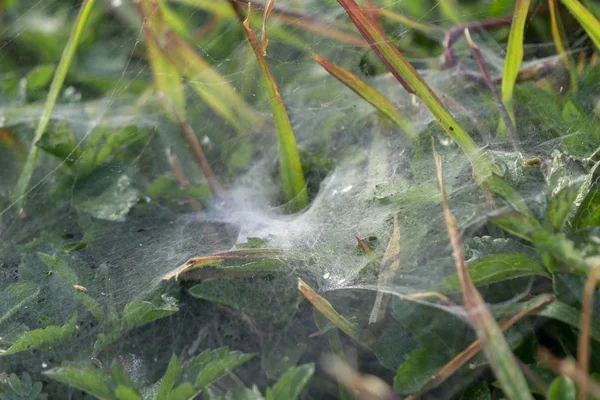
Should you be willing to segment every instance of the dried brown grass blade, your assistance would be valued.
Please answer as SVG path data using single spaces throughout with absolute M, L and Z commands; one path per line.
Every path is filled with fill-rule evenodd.
M 540 348 L 538 351 L 536 358 L 541 365 L 559 375 L 563 375 L 572 379 L 581 390 L 582 385 L 588 385 L 588 392 L 591 392 L 592 396 L 597 399 L 600 399 L 600 384 L 591 378 L 579 368 L 577 362 L 571 358 L 561 359 L 552 354 L 548 349 Z
M 369 318 L 369 324 L 379 323 L 385 314 L 389 300 L 390 295 L 380 290 L 380 289 L 390 285 L 393 280 L 394 274 L 400 267 L 400 234 L 398 221 L 398 217 L 394 215 L 393 231 L 380 266 L 378 284 L 378 290 L 375 302 Z
M 347 388 L 355 395 L 357 399 L 364 400 L 400 400 L 391 387 L 385 382 L 376 376 L 363 374 L 355 370 L 343 361 L 337 358 L 330 357 L 325 359 L 323 363 L 323 368 L 325 372 L 339 383 Z
M 529 400 L 533 399 L 524 376 L 519 368 L 514 356 L 503 335 L 502 331 L 496 322 L 470 277 L 468 272 L 462 247 L 461 235 L 456 220 L 449 210 L 446 192 L 443 184 L 442 165 L 441 159 L 435 148 L 433 140 L 432 147 L 437 172 L 437 176 L 442 196 L 442 203 L 445 220 L 460 283 L 462 289 L 464 305 L 469 319 L 477 335 L 490 366 L 507 397 L 516 400 L 520 399 Z
M 580 333 L 578 339 L 577 357 L 579 369 L 585 378 L 587 378 L 589 369 L 590 359 L 590 337 L 593 307 L 593 299 L 600 273 L 600 262 L 592 270 L 588 276 L 584 289 L 581 312 Z M 589 379 L 583 379 L 579 387 L 578 396 L 578 400 L 584 400 L 588 398 L 589 383 Z
M 431 380 L 427 382 L 419 392 L 410 398 L 415 398 L 419 397 L 430 390 L 438 386 L 454 374 L 481 351 L 481 343 L 479 339 L 472 343 L 464 350 L 458 354 L 439 371 L 435 374 Z M 544 305 L 554 301 L 554 297 L 550 295 L 544 297 L 540 297 L 539 301 L 533 304 L 529 307 L 516 314 L 501 324 L 500 328 L 503 332 L 507 330 L 517 322 L 533 311 Z
M 267 20 L 274 8 L 275 0 L 268 0 L 264 8 L 263 12 L 263 16 L 261 36 L 261 48 L 263 56 L 266 56 L 268 43 L 268 37 L 266 27 Z
M 218 198 L 224 198 L 226 193 L 224 188 L 218 183 L 210 165 L 198 140 L 194 131 L 187 121 L 183 119 L 169 99 L 161 92 L 159 95 L 163 103 L 174 117 L 180 126 L 186 140 L 192 149 L 195 157 L 205 177 L 213 195 Z

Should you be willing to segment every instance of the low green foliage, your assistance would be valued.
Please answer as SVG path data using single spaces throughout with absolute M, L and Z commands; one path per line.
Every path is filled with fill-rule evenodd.
M 571 0 L 540 2 L 497 0 L 487 3 L 468 1 L 277 1 L 267 18 L 262 12 L 272 2 L 253 2 L 249 19 L 257 32 L 264 19 L 269 49 L 240 18 L 249 10 L 238 2 L 226 0 L 143 0 L 136 2 L 50 1 L 43 7 L 31 0 L 0 4 L 2 55 L 0 62 L 0 363 L 0 399 L 86 398 L 182 400 L 197 397 L 216 400 L 353 398 L 355 391 L 394 390 L 402 396 L 478 399 L 541 396 L 551 399 L 574 399 L 582 383 L 566 369 L 550 368 L 537 355 L 544 347 L 561 359 L 576 358 L 582 320 L 590 318 L 590 376 L 600 374 L 600 300 L 593 298 L 593 314 L 582 313 L 582 292 L 600 254 L 600 138 L 597 59 L 599 7 L 593 2 Z M 512 139 L 496 132 L 502 112 L 489 88 L 498 85 L 518 129 Z M 450 249 L 431 143 L 440 154 L 455 247 Z M 484 62 L 474 62 L 463 32 L 467 26 Z M 455 270 L 461 251 L 473 286 Z M 331 372 L 318 364 L 331 353 L 340 361 Z M 519 371 L 524 365 L 531 380 L 527 389 Z M 398 127 L 411 139 L 398 137 Z

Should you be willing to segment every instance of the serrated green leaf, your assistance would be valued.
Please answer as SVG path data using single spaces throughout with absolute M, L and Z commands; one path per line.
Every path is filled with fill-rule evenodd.
M 74 314 L 72 318 L 62 327 L 56 326 L 47 326 L 49 327 L 33 330 L 28 332 L 16 341 L 12 346 L 5 350 L 0 350 L 0 357 L 5 356 L 23 351 L 41 348 L 46 348 L 66 340 L 74 334 L 77 321 L 77 314 Z
M 115 400 L 116 398 L 113 394 L 108 385 L 109 377 L 94 369 L 84 368 L 77 366 L 66 366 L 64 367 L 54 368 L 45 372 L 46 375 L 53 379 L 84 391 L 100 400 Z
M 69 285 L 73 286 L 78 284 L 78 279 L 76 275 L 72 270 L 63 260 L 58 257 L 54 257 L 47 254 L 38 252 L 37 255 L 40 260 L 49 268 L 49 272 L 55 273 L 58 276 Z
M 22 307 L 34 299 L 39 293 L 39 288 L 34 284 L 27 282 L 20 282 L 9 285 L 0 292 L 0 325 L 17 312 Z
M 528 276 L 538 276 L 549 277 L 549 275 L 543 267 L 535 260 L 522 254 L 499 254 L 486 257 L 473 263 L 468 266 L 469 274 L 476 286 L 490 284 L 510 279 Z M 438 290 L 449 293 L 454 293 L 462 290 L 456 273 L 441 283 Z
M 267 390 L 266 400 L 294 400 L 298 398 L 302 392 L 303 389 L 314 373 L 314 364 L 308 364 L 298 367 L 293 367 L 284 374 L 273 387 Z
M 166 400 L 169 394 L 181 377 L 182 371 L 181 365 L 177 356 L 172 354 L 169 364 L 161 382 L 160 388 L 155 400 Z
M 203 390 L 212 382 L 254 357 L 254 354 L 246 354 L 236 351 L 231 351 L 226 347 L 224 348 L 206 351 L 190 361 L 186 371 L 198 372 L 195 379 L 195 386 L 198 391 Z

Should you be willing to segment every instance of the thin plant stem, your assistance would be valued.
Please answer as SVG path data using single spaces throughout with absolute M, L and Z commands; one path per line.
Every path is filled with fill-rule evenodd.
M 166 97 L 163 93 L 159 93 L 159 96 L 179 124 L 186 140 L 191 147 L 197 161 L 207 180 L 207 182 L 214 196 L 221 199 L 224 198 L 226 193 L 223 187 L 218 183 L 210 165 L 196 136 L 195 133 L 187 121 L 181 117 L 171 102 Z

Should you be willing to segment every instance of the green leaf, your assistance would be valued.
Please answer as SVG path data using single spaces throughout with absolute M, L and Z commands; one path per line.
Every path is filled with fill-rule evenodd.
M 168 395 L 167 400 L 187 400 L 192 399 L 197 392 L 196 388 L 190 383 L 186 382 L 178 386 Z
M 468 266 L 469 273 L 475 286 L 486 285 L 510 279 L 528 276 L 543 276 L 549 278 L 549 276 L 545 269 L 535 260 L 527 256 L 520 254 L 498 254 L 486 257 L 473 263 Z M 461 287 L 458 276 L 455 274 L 443 280 L 438 290 L 449 293 L 459 292 Z
M 294 400 L 298 398 L 302 392 L 303 389 L 313 375 L 314 373 L 314 364 L 307 364 L 299 367 L 293 367 L 284 374 L 272 388 L 267 390 L 266 400 Z
M 182 371 L 181 365 L 177 356 L 172 354 L 169 364 L 161 382 L 160 388 L 155 400 L 167 400 L 169 394 L 181 377 Z
M 106 317 L 105 316 L 104 307 L 96 300 L 90 296 L 85 293 L 78 291 L 76 295 L 77 300 L 82 303 L 91 314 L 99 321 L 104 321 Z
M 579 329 L 580 321 L 580 311 L 577 309 L 557 300 L 555 300 L 531 311 L 530 315 L 540 316 L 556 320 L 564 323 L 576 329 Z M 493 311 L 496 318 L 507 318 L 529 308 L 538 301 L 540 297 L 547 295 L 539 295 L 528 301 L 516 303 L 506 306 L 495 307 Z M 600 321 L 593 317 L 591 328 L 591 337 L 600 342 Z
M 27 78 L 27 90 L 32 91 L 43 89 L 47 87 L 51 80 L 53 75 L 54 69 L 53 65 L 46 64 L 44 65 L 40 65 L 36 67 L 28 73 Z
M 210 384 L 227 373 L 254 357 L 254 354 L 246 354 L 236 351 L 230 351 L 227 347 L 218 349 L 206 351 L 190 361 L 185 373 L 192 373 L 196 375 L 195 386 L 197 391 L 202 391 Z
M 76 148 L 78 144 L 73 131 L 67 122 L 59 122 L 61 123 L 51 124 L 48 132 L 40 138 L 36 145 L 39 148 L 63 161 L 70 166 L 81 156 L 81 150 Z
M 490 190 L 500 196 L 514 208 L 515 210 L 532 219 L 534 218 L 523 197 L 509 184 L 502 178 L 496 174 L 492 174 L 486 181 Z
M 425 347 L 420 347 L 409 354 L 407 359 L 397 371 L 394 380 L 394 390 L 402 394 L 409 394 L 418 392 L 450 359 L 445 355 Z
M 75 206 L 80 210 L 86 212 L 99 219 L 114 221 L 124 221 L 126 216 L 132 207 L 137 203 L 140 198 L 140 193 L 134 186 L 128 175 L 123 174 L 113 183 L 99 195 L 95 197 L 85 197 L 82 195 L 75 198 Z
M 596 181 L 585 196 L 579 207 L 573 223 L 575 229 L 581 229 L 586 227 L 597 226 L 600 224 L 600 182 Z
M 36 285 L 28 282 L 18 282 L 5 287 L 0 293 L 0 325 L 17 312 L 22 307 L 37 297 L 39 290 Z
M 151 322 L 158 319 L 167 317 L 178 311 L 177 300 L 163 294 L 161 303 L 157 304 L 147 301 L 134 300 L 126 305 L 122 313 L 120 318 L 113 322 L 113 327 L 111 331 L 107 333 L 100 334 L 94 346 L 95 350 L 98 351 L 108 344 L 113 342 L 119 338 L 123 333 Z
M 51 256 L 47 254 L 38 252 L 37 255 L 40 260 L 49 268 L 49 272 L 55 273 L 58 276 L 69 285 L 73 286 L 78 284 L 78 280 L 77 277 L 70 267 L 63 261 L 60 258 Z
M 189 294 L 195 297 L 209 301 L 230 306 L 253 317 L 276 324 L 283 323 L 289 320 L 296 310 L 302 299 L 301 295 L 295 288 L 296 282 L 294 276 L 279 276 L 271 280 L 256 277 L 252 279 L 228 278 L 206 279 L 202 283 L 192 286 L 189 290 Z
M 97 370 L 73 365 L 74 366 L 66 366 L 52 369 L 45 372 L 46 375 L 53 379 L 84 391 L 100 400 L 115 400 L 116 398 L 110 390 L 108 385 L 109 377 Z
M 489 385 L 486 381 L 481 381 L 483 382 L 478 382 L 470 386 L 464 392 L 460 397 L 459 400 L 491 400 L 491 393 Z
M 556 232 L 561 232 L 571 212 L 577 197 L 579 187 L 575 185 L 565 187 L 557 193 L 559 194 L 552 197 L 547 207 L 543 224 L 546 229 Z
M 115 391 L 115 395 L 117 399 L 122 400 L 143 400 L 136 392 L 128 387 L 122 385 L 118 385 Z
M 91 13 L 95 0 L 84 0 L 82 4 L 68 41 L 65 47 L 58 66 L 56 70 L 40 120 L 35 132 L 34 137 L 27 158 L 15 187 L 12 193 L 12 199 L 17 202 L 18 208 L 22 207 L 25 195 L 28 190 L 29 186 L 35 167 L 38 150 L 37 143 L 42 137 L 45 131 L 49 121 L 75 52 L 76 48 L 81 37 L 87 20 Z
M 553 381 L 548 390 L 547 397 L 545 397 L 549 400 L 575 400 L 577 397 L 577 390 L 574 382 L 569 378 L 565 376 L 559 376 Z
M 0 400 L 43 400 L 47 399 L 47 394 L 42 393 L 42 382 L 36 382 L 33 384 L 30 376 L 26 371 L 20 380 L 16 374 L 11 374 L 7 382 L 0 384 Z
M 33 330 L 28 332 L 20 338 L 10 347 L 6 350 L 0 350 L 0 357 L 5 356 L 23 351 L 50 347 L 61 342 L 66 340 L 74 334 L 77 321 L 77 314 L 74 314 L 72 318 L 62 327 L 56 326 L 47 326 L 49 327 Z
M 135 385 L 117 361 L 113 361 L 110 372 L 113 384 L 118 386 L 115 392 L 116 396 L 120 399 L 122 398 L 119 394 L 119 387 L 122 388 L 120 392 L 124 396 L 123 399 L 130 399 L 128 398 L 137 399 L 141 399 L 141 396 Z

